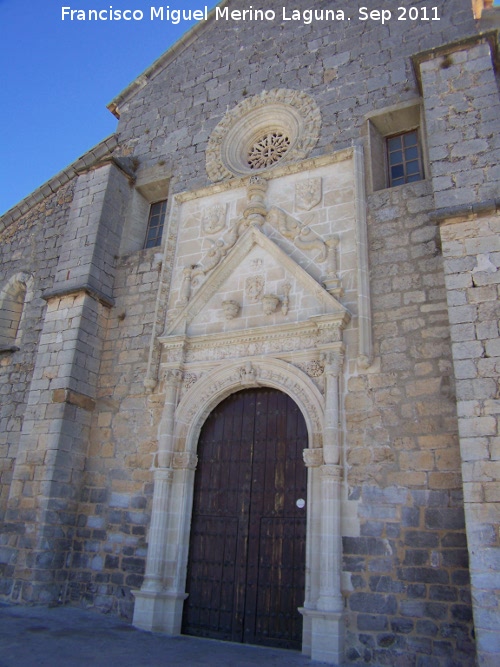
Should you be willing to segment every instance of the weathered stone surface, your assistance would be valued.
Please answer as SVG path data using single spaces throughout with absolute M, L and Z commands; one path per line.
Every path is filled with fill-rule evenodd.
M 116 100 L 121 114 L 116 137 L 80 160 L 61 185 L 50 184 L 43 199 L 31 198 L 3 219 L 1 235 L 0 291 L 14 276 L 30 270 L 17 344 L 0 350 L 0 504 L 0 595 L 15 602 L 48 602 L 61 599 L 132 617 L 132 589 L 141 588 L 162 529 L 167 535 L 161 567 L 163 588 L 183 596 L 190 500 L 195 466 L 196 432 L 223 392 L 269 383 L 301 398 L 312 440 L 306 457 L 311 484 L 309 542 L 311 576 L 306 607 L 313 610 L 333 572 L 325 564 L 343 539 L 342 589 L 336 583 L 346 626 L 346 657 L 350 663 L 421 667 L 473 666 L 475 632 L 481 665 L 498 659 L 498 483 L 500 451 L 498 417 L 500 229 L 493 199 L 498 196 L 498 97 L 489 35 L 478 38 L 469 0 L 449 0 L 439 21 L 396 22 L 305 23 L 281 30 L 263 21 L 257 38 L 252 26 L 227 22 L 209 24 L 165 66 L 161 65 Z M 266 187 L 250 206 L 248 180 L 211 184 L 206 174 L 206 148 L 213 131 L 232 108 L 284 88 L 315 101 L 322 120 L 308 160 L 266 173 Z M 398 118 L 407 107 L 422 107 L 425 180 L 392 188 L 375 188 L 376 138 L 369 127 Z M 162 247 L 142 250 L 149 202 L 170 197 Z M 250 217 L 265 239 L 231 265 L 229 234 Z M 322 287 L 328 268 L 339 307 L 350 314 L 334 332 L 320 328 L 329 295 Z M 321 487 L 337 483 L 343 465 L 342 500 L 320 500 L 318 470 L 326 460 Z M 265 314 L 258 291 L 265 286 L 280 302 Z M 170 474 L 176 480 L 158 508 L 159 490 Z M 336 369 L 328 356 L 333 345 L 344 357 Z M 173 408 L 175 439 L 170 441 L 169 406 Z M 185 271 L 197 273 L 191 285 L 184 282 Z M 237 380 L 216 373 L 230 367 Z M 243 0 L 230 0 L 231 7 L 244 8 Z M 222 302 L 234 304 L 229 318 Z M 314 322 L 296 333 L 292 326 Z M 408 128 L 388 127 L 386 135 Z

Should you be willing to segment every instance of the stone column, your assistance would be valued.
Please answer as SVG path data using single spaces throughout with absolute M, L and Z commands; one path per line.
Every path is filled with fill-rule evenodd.
M 343 363 L 343 355 L 339 352 L 327 352 L 323 358 L 325 365 L 324 371 L 325 377 L 325 407 L 324 446 L 324 460 L 326 465 L 338 465 L 340 461 L 340 448 L 339 425 L 340 416 L 339 397 L 339 378 Z
M 153 631 L 165 631 L 166 619 L 169 615 L 168 609 L 171 596 L 166 593 L 164 581 L 168 533 L 170 495 L 174 473 L 172 467 L 174 426 L 178 392 L 182 375 L 179 370 L 172 370 L 167 373 L 165 405 L 159 429 L 158 449 L 156 467 L 154 474 L 154 487 L 152 513 L 149 535 L 145 577 L 141 590 L 135 593 L 136 601 L 134 611 L 133 624 L 137 627 Z
M 320 501 L 321 505 L 319 571 L 319 595 L 315 610 L 303 610 L 310 624 L 311 658 L 332 664 L 338 664 L 343 661 L 344 643 L 343 612 L 343 599 L 341 593 L 341 510 L 340 503 L 341 495 L 342 469 L 340 465 L 341 442 L 339 428 L 340 411 L 339 404 L 339 378 L 342 367 L 343 355 L 339 352 L 330 352 L 325 355 L 325 418 L 323 440 L 323 465 L 319 468 L 320 476 Z
M 343 602 L 340 585 L 341 563 L 340 499 L 340 493 L 342 477 L 342 468 L 337 465 L 323 465 L 321 469 L 321 508 L 322 512 L 321 523 L 321 540 L 320 575 L 320 594 L 317 604 L 317 609 L 337 613 L 341 613 L 343 609 Z
M 154 471 L 154 490 L 151 522 L 149 532 L 149 541 L 145 577 L 141 590 L 152 592 L 160 592 L 163 588 L 163 575 L 167 528 L 167 510 L 170 493 L 171 484 L 173 479 L 173 471 L 168 468 L 159 468 Z

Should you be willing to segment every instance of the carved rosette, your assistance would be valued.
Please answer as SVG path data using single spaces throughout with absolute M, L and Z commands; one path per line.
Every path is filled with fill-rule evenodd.
M 188 391 L 198 380 L 198 376 L 196 374 L 192 373 L 185 373 L 183 379 L 183 389 L 184 391 Z
M 294 366 L 295 365 L 308 375 L 322 394 L 324 394 L 325 382 L 324 370 L 323 367 L 319 361 L 312 361 L 310 362 L 294 362 Z
M 324 367 L 319 360 L 314 360 L 307 363 L 305 367 L 305 371 L 309 376 L 314 378 L 323 375 L 324 371 Z

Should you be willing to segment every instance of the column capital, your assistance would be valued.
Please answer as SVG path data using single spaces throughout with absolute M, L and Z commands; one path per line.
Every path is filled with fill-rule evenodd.
M 343 352 L 337 351 L 329 351 L 331 352 L 326 352 L 322 355 L 322 359 L 325 365 L 324 370 L 325 374 L 330 376 L 339 377 L 343 368 L 344 356 Z
M 165 381 L 169 384 L 175 385 L 175 386 L 179 385 L 182 381 L 183 377 L 183 373 L 180 369 L 174 368 L 176 369 L 168 369 L 165 374 Z
M 311 468 L 316 467 L 320 467 L 324 464 L 323 453 L 323 448 L 308 448 L 303 450 L 303 459 L 306 467 Z
M 198 456 L 193 452 L 186 451 L 184 452 L 177 452 L 173 454 L 173 458 L 172 467 L 175 469 L 184 469 L 195 470 L 198 462 Z

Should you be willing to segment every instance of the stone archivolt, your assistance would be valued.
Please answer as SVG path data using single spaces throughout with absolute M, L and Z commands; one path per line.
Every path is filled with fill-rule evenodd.
M 323 400 L 319 391 L 308 376 L 290 364 L 278 359 L 252 359 L 242 363 L 238 360 L 215 367 L 211 373 L 203 378 L 181 398 L 176 411 L 176 437 L 175 450 L 180 452 L 197 446 L 198 433 L 205 419 L 214 407 L 230 394 L 250 384 L 254 386 L 264 385 L 276 388 L 290 395 L 301 409 L 305 417 L 311 442 L 318 446 L 323 427 Z

